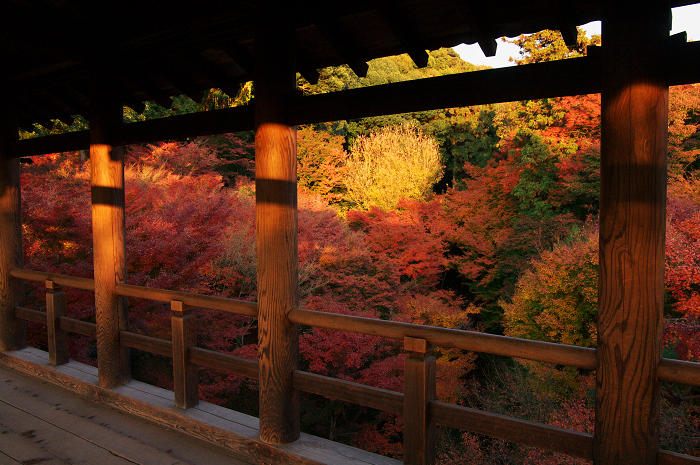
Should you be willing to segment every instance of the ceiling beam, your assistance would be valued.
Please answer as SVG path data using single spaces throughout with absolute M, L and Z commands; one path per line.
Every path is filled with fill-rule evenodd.
M 502 102 L 594 93 L 600 92 L 601 82 L 593 77 L 602 75 L 601 67 L 603 46 L 600 51 L 587 57 L 449 75 L 297 98 L 295 105 L 293 124 L 307 124 L 390 114 Z M 227 109 L 171 117 L 123 125 L 122 143 L 127 144 L 250 130 L 254 128 L 252 104 Z M 669 85 L 691 84 L 700 80 L 700 42 L 680 43 L 682 39 L 671 39 L 669 43 Z M 89 141 L 86 131 L 19 141 L 16 154 L 21 156 L 85 149 Z

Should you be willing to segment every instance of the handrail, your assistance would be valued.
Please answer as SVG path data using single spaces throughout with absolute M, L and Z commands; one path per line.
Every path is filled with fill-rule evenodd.
M 178 300 L 189 306 L 255 317 L 258 315 L 256 303 L 221 297 L 203 295 L 180 291 L 176 291 L 126 284 L 117 284 L 114 291 L 119 295 L 137 298 L 142 298 L 166 303 L 174 300 Z M 16 278 L 39 282 L 50 280 L 58 285 L 91 291 L 95 289 L 94 280 L 90 278 L 80 278 L 56 273 L 44 272 L 16 268 L 10 271 L 10 275 Z
M 10 271 L 10 275 L 16 278 L 23 279 L 30 281 L 43 282 L 47 280 L 50 280 L 61 286 L 71 287 L 84 290 L 91 291 L 95 291 L 94 280 L 90 278 L 83 278 L 54 273 L 36 271 L 18 268 L 15 268 Z
M 596 349 L 522 339 L 476 332 L 428 326 L 345 315 L 298 309 L 288 311 L 288 317 L 292 322 L 317 327 L 397 339 L 408 337 L 424 339 L 434 346 L 459 349 L 564 365 L 591 370 L 596 369 Z
M 209 296 L 186 292 L 159 289 L 142 286 L 123 284 L 117 284 L 115 287 L 115 294 L 129 297 L 140 298 L 169 303 L 174 300 L 180 301 L 187 306 L 202 308 L 236 314 L 257 317 L 258 312 L 256 303 L 215 296 Z

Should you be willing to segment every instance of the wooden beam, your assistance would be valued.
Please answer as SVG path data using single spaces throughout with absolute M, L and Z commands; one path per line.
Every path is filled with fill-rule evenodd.
M 485 435 L 553 451 L 588 460 L 592 460 L 593 452 L 593 438 L 590 434 L 503 415 L 436 401 L 431 401 L 430 406 L 430 412 L 434 420 L 438 424 L 465 430 L 473 433 Z
M 560 32 L 565 43 L 570 50 L 576 47 L 578 43 L 578 31 L 576 26 L 572 24 L 566 24 L 560 28 Z
M 601 92 L 601 68 L 600 63 L 603 47 L 594 47 L 588 57 L 450 75 L 297 98 L 292 118 L 294 124 L 308 124 L 399 113 L 512 101 L 597 93 Z M 119 142 L 125 145 L 254 129 L 253 109 L 254 99 L 251 105 L 201 113 L 177 116 L 125 125 Z M 667 50 L 669 58 L 668 69 L 669 86 L 700 82 L 700 42 L 677 44 Z M 86 131 L 19 141 L 13 155 L 26 156 L 84 149 L 90 144 Z
M 339 379 L 301 371 L 295 371 L 294 376 L 295 388 L 305 392 L 311 393 L 342 401 L 393 413 L 403 414 L 404 409 L 403 394 L 398 392 L 374 387 Z
M 600 83 L 596 73 L 599 61 L 594 58 L 587 57 L 573 59 L 457 74 L 348 90 L 340 92 L 298 97 L 295 107 L 294 124 L 304 124 L 400 113 L 549 97 L 595 93 L 600 92 Z
M 254 81 L 256 98 L 255 113 L 256 209 L 256 224 L 258 296 L 258 347 L 260 374 L 259 379 L 260 393 L 259 412 L 261 441 L 270 444 L 282 444 L 295 441 L 300 435 L 299 392 L 293 388 L 293 374 L 298 365 L 298 327 L 287 319 L 287 312 L 298 306 L 297 185 L 297 155 L 296 128 L 290 124 L 290 102 L 296 90 L 295 49 L 295 34 L 290 19 L 294 15 L 288 4 L 274 5 L 270 3 L 259 18 L 255 39 L 256 68 Z
M 292 322 L 316 327 L 403 340 L 406 336 L 426 340 L 433 346 L 445 348 L 455 348 L 469 351 L 486 353 L 575 367 L 592 371 L 596 366 L 596 358 L 595 349 L 508 337 L 471 331 L 443 328 L 330 313 L 297 309 L 292 309 L 288 315 Z
M 597 329 L 598 338 L 596 382 L 594 461 L 597 465 L 656 464 L 659 445 L 660 387 L 658 369 L 661 357 L 664 296 L 664 271 L 668 126 L 668 86 L 666 60 L 666 47 L 670 25 L 670 4 L 648 0 L 643 2 L 607 2 L 601 31 L 605 38 L 602 101 L 599 305 Z
M 15 153 L 18 135 L 16 122 L 9 110 L 14 107 L 8 101 L 12 97 L 8 95 L 3 101 L 6 105 L 0 111 L 0 350 L 7 351 L 17 350 L 26 347 L 26 322 L 15 317 L 15 307 L 24 304 L 24 281 L 11 277 L 11 269 L 23 267 L 20 165 Z
M 118 98 L 118 86 L 113 74 L 116 67 L 106 60 L 95 65 L 91 78 L 90 114 L 90 143 L 94 274 L 99 382 L 102 387 L 112 387 L 126 384 L 130 378 L 129 349 L 120 343 L 120 331 L 127 330 L 127 300 L 115 293 L 115 285 L 126 282 L 124 163 L 124 149 L 114 143 L 122 123 L 122 106 Z

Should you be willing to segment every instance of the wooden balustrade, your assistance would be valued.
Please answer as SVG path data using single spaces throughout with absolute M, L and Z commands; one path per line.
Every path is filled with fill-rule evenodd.
M 158 289 L 141 286 L 122 284 L 115 286 L 115 292 L 122 296 L 145 299 L 167 303 L 174 301 L 179 301 L 188 306 L 219 311 L 246 316 L 257 317 L 257 304 L 255 303 L 221 297 L 201 295 L 187 292 Z
M 596 350 L 592 349 L 511 338 L 480 333 L 297 309 L 288 312 L 289 320 L 296 324 L 403 340 L 405 349 L 409 352 L 404 371 L 404 393 L 396 392 L 296 370 L 293 374 L 293 389 L 385 411 L 404 415 L 405 463 L 434 464 L 435 425 L 441 425 L 511 441 L 589 460 L 593 458 L 593 435 L 502 415 L 435 401 L 435 361 L 431 354 L 433 346 L 483 352 L 589 369 L 594 368 Z M 183 409 L 198 403 L 196 366 L 202 366 L 259 379 L 259 362 L 196 347 L 194 335 L 194 319 L 189 305 L 184 302 L 196 303 L 198 307 L 251 316 L 257 304 L 215 297 L 122 284 L 115 287 L 118 294 L 172 303 L 173 340 L 169 341 L 124 331 L 119 332 L 122 346 L 173 358 L 176 405 Z M 65 303 L 60 299 L 65 285 L 90 291 L 93 280 L 14 268 L 10 274 L 19 279 L 47 282 L 47 310 L 52 304 L 54 315 L 20 306 L 15 307 L 15 318 L 54 326 L 54 331 L 69 332 L 96 337 L 96 324 L 65 317 Z M 659 380 L 700 386 L 700 363 L 662 359 L 658 369 Z M 657 463 L 664 465 L 700 464 L 700 459 L 660 449 Z M 66 341 L 58 337 L 50 351 L 56 353 L 56 364 L 61 363 L 60 351 L 65 351 Z
M 60 327 L 60 318 L 66 316 L 66 294 L 62 291 L 62 287 L 50 280 L 46 280 L 46 287 L 47 291 L 46 296 L 46 319 L 48 327 L 48 343 L 49 361 L 51 365 L 60 365 L 68 362 L 67 332 Z
M 404 421 L 403 442 L 404 450 L 404 463 L 410 465 L 426 465 L 433 464 L 435 460 L 436 438 L 435 423 L 430 413 L 430 402 L 436 400 L 436 361 L 433 355 L 433 347 L 424 339 L 405 337 L 404 342 L 404 349 L 409 352 L 409 356 L 404 363 L 404 409 L 403 413 Z
M 172 349 L 175 405 L 184 409 L 192 407 L 198 404 L 198 368 L 196 364 L 192 363 L 189 354 L 189 348 L 196 345 L 195 319 L 191 308 L 179 301 L 171 301 L 172 313 L 171 319 L 172 331 Z
M 294 323 L 322 328 L 338 330 L 402 340 L 406 337 L 410 337 L 427 340 L 433 347 L 454 348 L 476 352 L 493 354 L 575 367 L 592 370 L 596 369 L 596 350 L 588 348 L 529 340 L 469 331 L 428 326 L 314 311 L 298 309 L 293 309 L 288 314 L 289 319 Z

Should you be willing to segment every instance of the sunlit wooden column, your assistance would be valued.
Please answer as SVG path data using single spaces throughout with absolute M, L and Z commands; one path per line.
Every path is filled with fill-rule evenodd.
M 114 293 L 116 284 L 126 282 L 124 163 L 124 148 L 114 145 L 122 120 L 123 107 L 115 96 L 119 95 L 119 86 L 113 76 L 116 66 L 105 60 L 95 66 L 91 77 L 90 116 L 90 147 L 95 295 L 97 336 L 98 374 L 99 384 L 107 388 L 127 383 L 130 378 L 129 348 L 120 345 L 120 330 L 127 329 L 127 299 Z
M 0 350 L 7 351 L 22 349 L 26 346 L 26 322 L 15 317 L 15 307 L 24 303 L 24 281 L 10 277 L 10 271 L 14 268 L 22 268 L 23 262 L 21 211 L 21 194 L 19 158 L 11 158 L 14 144 L 18 138 L 18 128 L 16 122 L 12 119 L 8 110 L 13 107 L 4 101 L 4 108 L 0 108 L 6 114 L 0 114 Z
M 298 291 L 296 127 L 289 125 L 289 102 L 295 91 L 295 67 L 293 18 L 294 14 L 290 2 L 262 6 L 255 38 L 255 73 L 254 78 L 255 100 L 256 217 L 258 282 L 259 374 L 260 398 L 259 409 L 261 441 L 271 444 L 282 444 L 294 441 L 299 437 L 299 395 L 293 386 L 293 372 L 298 366 L 298 329 L 287 319 L 287 312 L 298 306 Z
M 664 271 L 668 90 L 666 75 L 664 48 L 667 43 L 670 25 L 670 8 L 668 3 L 647 0 L 642 2 L 608 2 L 602 24 L 602 38 L 604 61 L 602 104 L 601 190 L 598 349 L 594 462 L 599 465 L 626 464 L 656 464 L 659 441 L 660 387 L 657 374 L 661 353 L 661 339 L 664 293 Z

